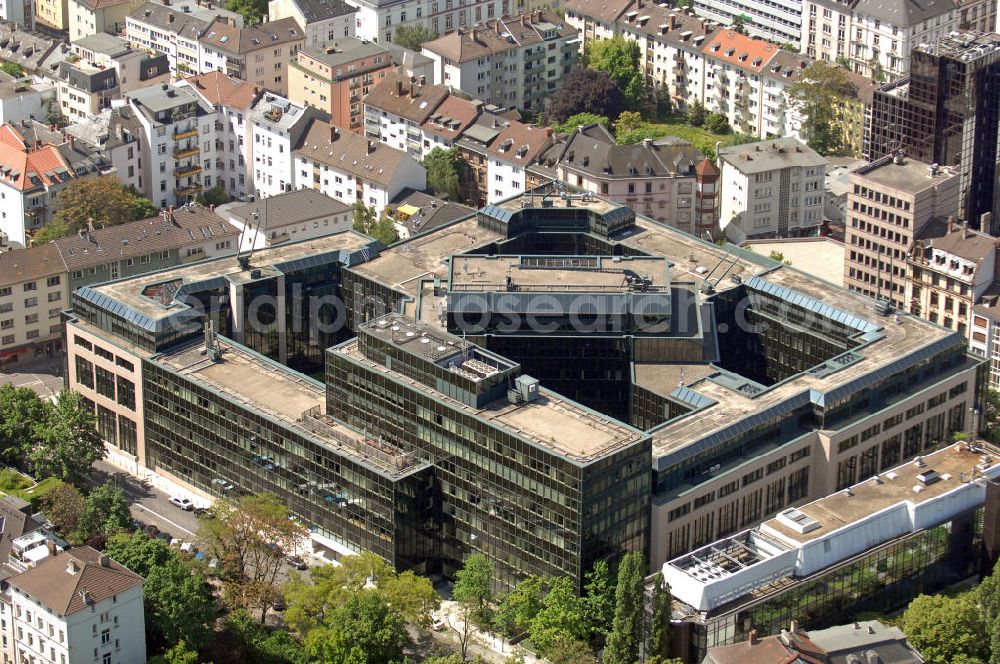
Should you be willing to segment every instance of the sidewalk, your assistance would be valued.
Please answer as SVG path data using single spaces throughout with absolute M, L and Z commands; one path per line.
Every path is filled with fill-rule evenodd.
M 524 657 L 525 664 L 547 664 L 547 660 L 538 657 L 518 645 L 511 646 L 506 639 L 497 634 L 485 632 L 473 625 L 469 642 L 468 654 L 470 658 L 480 656 L 487 661 L 496 664 L 502 664 L 513 655 L 520 655 Z M 432 618 L 436 620 L 440 619 L 445 623 L 445 627 L 441 631 L 433 632 L 434 638 L 446 642 L 458 652 L 460 648 L 458 636 L 450 624 L 461 631 L 464 625 L 458 603 L 450 600 L 443 600 L 439 609 L 433 613 Z

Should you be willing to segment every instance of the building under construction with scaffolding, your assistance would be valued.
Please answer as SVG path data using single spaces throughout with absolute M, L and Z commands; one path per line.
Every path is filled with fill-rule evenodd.
M 109 443 L 124 421 L 138 422 L 128 448 L 113 447 L 124 463 L 150 468 L 211 496 L 267 490 L 278 494 L 310 528 L 317 546 L 340 553 L 372 549 L 401 567 L 449 576 L 468 554 L 482 552 L 495 562 L 503 586 L 526 574 L 569 574 L 580 584 L 595 559 L 615 560 L 625 550 L 645 551 L 652 567 L 754 525 L 786 508 L 822 497 L 948 442 L 952 432 L 974 429 L 978 360 L 970 359 L 962 336 L 733 245 L 717 246 L 637 215 L 630 208 L 556 184 L 501 202 L 387 248 L 353 231 L 261 250 L 252 256 L 203 262 L 76 291 L 67 321 L 70 385 L 91 401 Z

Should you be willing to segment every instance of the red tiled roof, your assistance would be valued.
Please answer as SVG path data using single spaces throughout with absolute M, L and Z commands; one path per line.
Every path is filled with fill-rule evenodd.
M 422 123 L 422 129 L 433 134 L 439 135 L 449 140 L 454 140 L 469 126 L 474 122 L 479 113 L 479 107 L 471 102 L 455 96 L 449 96 L 437 107 L 429 118 Z
M 509 162 L 526 165 L 532 163 L 542 151 L 552 143 L 551 131 L 546 128 L 539 128 L 519 122 L 511 122 L 496 138 L 487 150 L 488 153 Z
M 49 186 L 62 182 L 76 175 L 70 170 L 55 146 L 47 145 L 32 151 L 28 151 L 21 137 L 11 125 L 5 123 L 0 129 L 0 181 L 22 191 L 41 185 Z
M 207 73 L 188 77 L 184 80 L 190 84 L 199 94 L 212 104 L 222 104 L 234 108 L 248 109 L 254 98 L 254 87 L 246 81 L 228 76 L 218 70 Z
M 751 38 L 731 30 L 726 30 L 721 32 L 705 45 L 702 50 L 705 55 L 715 59 L 725 61 L 743 69 L 759 73 L 775 55 L 780 50 L 779 46 L 763 40 Z

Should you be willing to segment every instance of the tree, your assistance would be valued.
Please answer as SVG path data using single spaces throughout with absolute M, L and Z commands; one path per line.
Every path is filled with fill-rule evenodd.
M 238 13 L 243 16 L 246 26 L 256 25 L 262 23 L 267 16 L 268 12 L 268 5 L 267 0 L 227 0 L 226 9 Z
M 656 572 L 652 600 L 652 612 L 650 628 L 648 655 L 659 657 L 664 660 L 668 659 L 670 655 L 670 631 L 671 605 L 672 599 L 669 584 L 665 582 L 662 572 Z
M 192 571 L 176 552 L 160 539 L 153 539 L 142 533 L 120 533 L 109 537 L 104 553 L 116 561 L 145 578 L 144 596 L 147 636 L 153 643 L 172 644 L 181 641 L 196 649 L 207 642 L 215 615 L 215 603 L 211 588 L 200 573 Z
M 0 71 L 1 71 L 15 78 L 20 78 L 24 76 L 24 70 L 19 64 L 11 62 L 3 62 L 0 66 Z
M 236 502 L 221 501 L 216 504 L 215 516 L 202 522 L 201 537 L 225 566 L 224 590 L 231 603 L 249 611 L 260 610 L 260 619 L 263 623 L 277 593 L 276 581 L 283 562 L 284 552 L 294 550 L 306 535 L 305 529 L 289 518 L 288 507 L 276 496 L 269 493 L 240 497 Z
M 921 653 L 928 664 L 974 664 L 986 661 L 989 656 L 989 639 L 983 637 L 988 631 L 982 615 L 972 598 L 972 592 L 954 598 L 941 595 L 930 596 L 920 595 L 912 601 L 903 615 L 902 626 L 911 644 Z
M 990 575 L 984 577 L 982 581 L 976 590 L 976 600 L 983 614 L 984 620 L 987 624 L 992 625 L 1000 619 L 1000 561 L 998 561 Z
M 129 502 L 123 491 L 115 486 L 110 480 L 93 489 L 85 500 L 84 508 L 79 520 L 79 538 L 84 541 L 97 534 L 110 535 L 121 530 L 125 530 L 130 526 L 132 519 L 129 509 Z
M 147 200 L 142 198 L 125 186 L 114 176 L 100 176 L 95 178 L 77 178 L 57 195 L 53 222 L 60 224 L 71 234 L 86 228 L 90 219 L 96 228 L 111 226 L 138 220 L 156 214 L 156 208 Z
M 643 72 L 639 65 L 640 50 L 637 42 L 620 37 L 591 42 L 586 45 L 588 68 L 608 73 L 623 94 L 625 107 L 631 110 L 637 110 L 641 108 L 646 99 L 646 90 Z
M 7 382 L 0 386 L 0 458 L 9 463 L 18 463 L 39 439 L 38 425 L 48 420 L 49 403 L 43 402 L 32 389 L 24 387 L 15 387 Z
M 570 134 L 579 127 L 601 124 L 609 127 L 609 120 L 607 116 L 592 114 L 594 113 L 578 113 L 569 117 L 561 123 L 552 125 L 553 131 L 557 133 Z
M 440 604 L 440 598 L 429 579 L 418 575 L 408 570 L 398 574 L 393 572 L 380 578 L 377 583 L 377 588 L 384 593 L 393 608 L 399 612 L 406 621 L 425 628 L 430 625 L 433 611 L 437 609 Z
M 547 111 L 549 120 L 555 123 L 559 123 L 576 114 L 585 113 L 608 117 L 617 117 L 623 107 L 624 102 L 622 92 L 612 79 L 606 72 L 593 70 L 578 66 L 572 69 L 564 79 L 561 86 L 550 96 L 550 104 Z
M 381 216 L 377 216 L 373 207 L 368 207 L 359 201 L 355 203 L 353 225 L 354 229 L 367 235 L 387 246 L 396 242 L 400 239 L 398 233 L 391 219 L 383 212 Z
M 803 70 L 792 85 L 786 89 L 786 94 L 791 103 L 798 108 L 805 118 L 802 128 L 810 147 L 822 155 L 832 154 L 840 149 L 842 142 L 842 132 L 835 122 L 834 111 L 837 105 L 847 99 L 856 98 L 858 90 L 849 79 L 844 68 L 821 61 L 816 61 Z
M 655 89 L 654 96 L 656 107 L 656 119 L 663 122 L 669 118 L 673 111 L 673 105 L 670 94 L 669 87 L 664 84 L 657 84 Z
M 352 595 L 343 606 L 339 607 L 323 626 L 310 632 L 306 638 L 306 648 L 311 658 L 327 664 L 401 664 L 403 660 L 403 649 L 408 641 L 403 617 L 389 603 L 384 594 L 376 590 L 364 590 Z
M 215 656 L 216 660 L 236 663 L 249 662 L 256 664 L 306 664 L 310 661 L 304 646 L 286 630 L 269 628 L 260 624 L 243 610 L 236 610 L 226 620 L 210 649 Z
M 77 488 L 69 484 L 63 483 L 46 493 L 41 500 L 41 508 L 46 517 L 54 524 L 56 531 L 66 537 L 78 530 L 80 519 L 84 511 L 85 502 L 82 494 Z
M 213 205 L 217 206 L 225 203 L 230 200 L 230 196 L 220 184 L 203 192 L 196 197 L 196 202 L 202 205 L 208 206 Z
M 47 410 L 47 416 L 39 430 L 39 441 L 27 452 L 27 465 L 36 477 L 55 477 L 67 482 L 79 481 L 87 476 L 93 463 L 105 456 L 105 446 L 96 429 L 96 423 L 93 413 L 84 406 L 82 397 L 78 394 L 64 390 L 57 396 L 55 406 Z
M 748 18 L 746 15 L 741 14 L 733 17 L 731 28 L 733 31 L 739 34 L 746 35 L 747 31 L 746 25 Z
M 992 624 L 990 636 L 990 655 L 989 664 L 1000 664 L 1000 621 L 994 621 Z
M 456 577 L 453 589 L 453 598 L 459 602 L 469 604 L 473 606 L 479 618 L 484 618 L 486 605 L 492 598 L 492 578 L 495 571 L 495 567 L 484 554 L 475 554 L 466 558 L 461 569 L 456 572 Z
M 597 661 L 591 648 L 584 642 L 571 639 L 564 637 L 560 637 L 553 642 L 546 654 L 546 659 L 553 664 L 597 664 Z
M 70 226 L 65 221 L 53 219 L 32 233 L 30 242 L 31 246 L 36 246 L 50 242 L 67 236 L 71 234 Z
M 588 639 L 590 622 L 585 601 L 577 596 L 571 580 L 566 575 L 550 580 L 548 592 L 544 598 L 542 608 L 531 622 L 530 629 L 532 643 L 543 654 L 547 654 L 550 648 L 561 640 L 565 640 L 582 642 Z
M 591 625 L 592 636 L 606 635 L 611 629 L 615 610 L 615 588 L 607 562 L 603 560 L 597 560 L 592 569 L 586 576 L 584 588 L 585 592 L 585 601 Z
M 613 125 L 616 137 L 619 137 L 625 133 L 634 131 L 640 128 L 643 123 L 642 115 L 634 111 L 623 111 Z
M 411 50 L 419 52 L 425 42 L 431 41 L 438 38 L 437 32 L 421 24 L 416 24 L 412 25 L 402 25 L 396 28 L 392 41 L 397 44 Z
M 166 651 L 163 658 L 164 664 L 199 664 L 200 660 L 197 650 L 192 650 L 185 640 L 181 640 Z
M 447 150 L 436 146 L 423 160 L 423 165 L 427 172 L 427 186 L 431 188 L 437 196 L 446 196 L 452 200 L 459 200 L 461 157 L 455 147 Z
M 500 632 L 509 636 L 513 636 L 528 628 L 543 606 L 542 601 L 545 588 L 545 582 L 540 576 L 532 575 L 518 582 L 514 589 L 502 596 L 493 618 L 493 624 Z
M 709 131 L 716 134 L 727 134 L 731 132 L 731 128 L 725 115 L 714 113 L 709 113 L 704 121 L 704 127 Z
M 643 584 L 645 563 L 640 553 L 630 552 L 623 557 L 619 567 L 615 611 L 611 632 L 608 637 L 604 655 L 604 664 L 633 664 L 639 659 L 639 649 L 643 633 Z
M 704 124 L 707 116 L 707 112 L 704 106 L 700 100 L 695 99 L 690 106 L 687 112 L 686 116 L 688 124 L 697 127 L 699 127 Z

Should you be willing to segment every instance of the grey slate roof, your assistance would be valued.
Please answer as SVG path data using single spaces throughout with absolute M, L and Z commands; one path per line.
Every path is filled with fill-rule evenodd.
M 612 135 L 603 125 L 595 124 L 574 131 L 563 147 L 559 160 L 560 164 L 566 167 L 604 177 L 614 177 L 694 175 L 694 166 L 704 159 L 704 155 L 689 143 L 673 140 L 648 144 L 618 145 Z
M 330 42 L 325 42 L 319 45 L 303 47 L 300 51 L 316 60 L 332 67 L 338 67 L 354 61 L 360 59 L 381 54 L 389 56 L 389 50 L 382 45 L 372 42 L 351 37 L 342 37 Z M 336 75 L 334 74 L 327 78 L 334 79 Z M 387 57 L 385 64 L 390 63 Z
M 178 11 L 157 3 L 147 2 L 129 14 L 129 18 L 173 34 L 179 34 L 190 40 L 196 40 L 208 26 L 208 22 L 192 15 Z
M 358 11 L 356 7 L 349 5 L 342 0 L 292 0 L 305 20 L 307 24 L 318 22 Z
M 404 221 L 396 222 L 409 228 L 412 236 L 475 214 L 476 209 L 409 188 L 406 188 L 390 202 L 392 206 L 398 207 L 404 205 L 410 205 L 420 210 Z
M 877 19 L 889 24 L 901 27 L 911 27 L 929 19 L 945 14 L 949 11 L 957 8 L 953 0 L 859 0 L 854 8 L 855 12 Z
M 229 210 L 229 214 L 246 222 L 256 212 L 261 225 L 259 230 L 272 230 L 350 211 L 352 207 L 311 188 L 304 188 L 233 207 Z
M 111 92 L 118 89 L 119 85 L 117 70 L 112 67 L 101 70 L 83 70 L 66 61 L 59 63 L 59 78 L 78 90 L 82 90 L 88 93 L 103 92 Z

